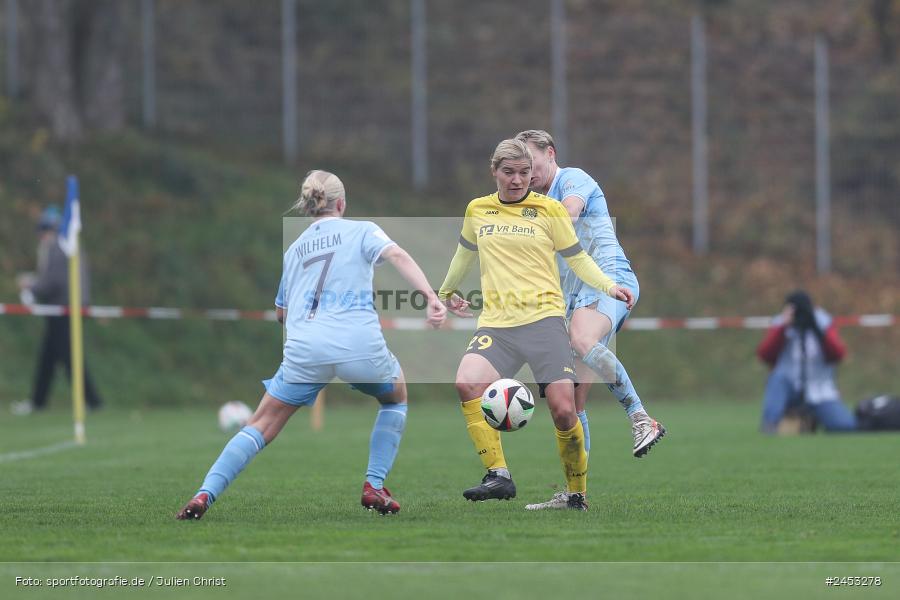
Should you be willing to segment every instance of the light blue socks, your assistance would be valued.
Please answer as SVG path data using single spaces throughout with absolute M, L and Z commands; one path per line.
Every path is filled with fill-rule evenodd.
M 588 422 L 588 418 L 585 410 L 581 411 L 576 413 L 576 414 L 582 425 L 584 433 L 584 442 L 585 452 L 590 453 L 590 435 Z
M 607 383 L 608 388 L 618 400 L 630 417 L 639 411 L 644 411 L 641 401 L 624 367 L 614 353 L 599 341 L 581 360 L 601 377 L 601 381 Z
M 217 499 L 259 451 L 265 447 L 265 441 L 261 432 L 250 426 L 244 426 L 227 444 L 220 455 L 207 474 L 198 493 L 207 492 L 210 496 L 210 504 Z
M 369 459 L 366 475 L 366 481 L 376 489 L 382 489 L 385 479 L 390 471 L 396 457 L 403 432 L 406 424 L 407 404 L 382 404 L 379 409 L 371 435 Z

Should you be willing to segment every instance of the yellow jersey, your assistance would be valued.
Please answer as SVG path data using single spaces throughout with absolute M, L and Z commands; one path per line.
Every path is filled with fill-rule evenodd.
M 516 202 L 502 202 L 497 193 L 472 200 L 468 205 L 460 238 L 460 245 L 469 250 L 478 251 L 481 273 L 481 285 L 484 303 L 478 326 L 483 327 L 511 327 L 523 325 L 551 316 L 565 317 L 565 307 L 556 259 L 557 251 L 564 257 L 571 257 L 583 251 L 576 235 L 569 214 L 560 202 L 532 191 Z

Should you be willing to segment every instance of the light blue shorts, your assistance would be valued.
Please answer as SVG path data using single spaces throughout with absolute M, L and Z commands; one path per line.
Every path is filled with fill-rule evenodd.
M 596 304 L 596 311 L 607 316 L 613 325 L 613 329 L 602 342 L 606 343 L 610 337 L 620 329 L 630 314 L 624 302 L 613 298 L 604 293 L 577 280 L 570 290 L 564 290 L 565 297 L 567 302 L 567 319 L 571 319 L 574 310 Z M 633 271 L 628 267 L 618 266 L 614 272 L 607 274 L 614 279 L 617 285 L 628 288 L 634 295 L 636 305 L 640 294 L 639 284 Z
M 290 369 L 291 379 L 303 382 L 293 383 L 285 382 L 285 367 L 283 363 L 272 378 L 262 382 L 267 392 L 280 401 L 293 406 L 309 406 L 315 403 L 318 393 L 331 381 L 336 377 L 350 384 L 355 389 L 376 398 L 394 392 L 394 382 L 401 374 L 400 364 L 391 352 L 387 351 L 383 357 L 364 359 L 333 364 L 298 366 L 292 365 Z

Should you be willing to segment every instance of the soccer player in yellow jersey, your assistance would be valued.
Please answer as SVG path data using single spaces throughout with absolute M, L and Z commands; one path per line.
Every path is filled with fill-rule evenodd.
M 568 508 L 587 510 L 586 493 L 587 459 L 582 426 L 576 415 L 574 400 L 575 369 L 573 356 L 565 324 L 565 307 L 555 255 L 562 255 L 575 273 L 589 285 L 631 306 L 634 298 L 628 289 L 616 285 L 582 249 L 565 208 L 555 200 L 529 190 L 533 156 L 523 142 L 506 139 L 497 146 L 490 163 L 498 192 L 469 202 L 458 246 L 439 294 L 454 315 L 469 317 L 468 304 L 455 291 L 477 256 L 480 263 L 484 307 L 476 331 L 459 366 L 455 382 L 468 432 L 487 471 L 482 483 L 462 493 L 470 501 L 513 498 L 517 494 L 502 449 L 499 432 L 488 426 L 480 410 L 480 397 L 488 385 L 501 377 L 513 377 L 525 362 L 530 366 L 554 421 L 559 452 L 567 484 Z

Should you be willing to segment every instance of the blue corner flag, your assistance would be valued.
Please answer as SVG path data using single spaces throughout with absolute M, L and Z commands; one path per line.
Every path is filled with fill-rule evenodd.
M 80 207 L 78 185 L 78 180 L 76 176 L 72 175 L 67 177 L 67 191 L 63 216 L 59 230 L 59 245 L 66 255 L 70 257 L 78 253 L 78 239 L 81 226 Z

